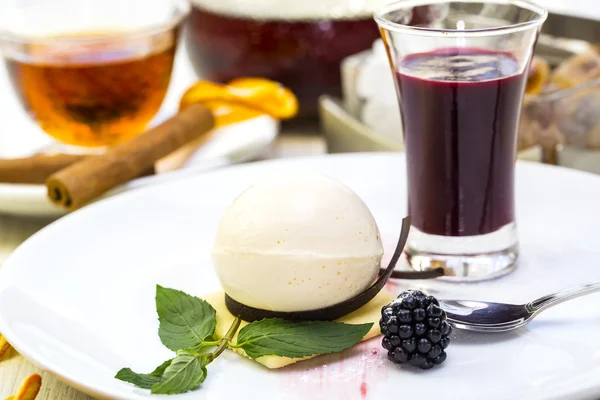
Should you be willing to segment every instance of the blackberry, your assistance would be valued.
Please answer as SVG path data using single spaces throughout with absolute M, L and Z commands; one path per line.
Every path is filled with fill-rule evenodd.
M 443 310 L 439 307 L 439 303 L 434 297 L 426 295 L 420 291 L 409 290 L 400 294 L 397 299 L 382 308 L 380 324 L 381 331 L 384 336 L 382 340 L 382 345 L 388 352 L 388 359 L 394 363 L 399 364 L 407 363 L 423 369 L 429 369 L 444 362 L 447 356 L 445 350 L 449 346 L 452 329 Z

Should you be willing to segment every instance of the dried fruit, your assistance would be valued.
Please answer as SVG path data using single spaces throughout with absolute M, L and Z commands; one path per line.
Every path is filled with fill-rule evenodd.
M 550 73 L 550 68 L 548 63 L 546 60 L 539 57 L 534 57 L 532 61 L 527 81 L 526 90 L 526 94 L 536 94 L 540 93 L 546 84 L 548 80 Z
M 578 54 L 566 60 L 557 67 L 552 74 L 550 82 L 556 86 L 563 88 L 570 88 L 591 80 L 600 77 L 600 54 L 594 51 L 589 51 L 585 53 Z
M 592 136 L 594 130 L 600 122 L 600 116 L 597 109 L 600 105 L 600 95 L 592 87 L 588 90 L 580 90 L 576 93 L 561 100 L 555 114 L 558 126 L 565 136 L 565 142 L 571 146 L 582 147 L 594 147 L 595 140 Z
M 1 334 L 0 335 L 0 359 L 2 359 L 2 358 L 11 347 L 11 346 Z
M 278 83 L 264 78 L 238 78 L 224 85 L 208 81 L 199 81 L 185 92 L 180 102 L 180 109 L 195 103 L 201 103 L 210 109 L 216 117 L 216 124 L 220 126 L 254 117 L 262 114 L 266 114 L 278 119 L 287 119 L 295 116 L 298 110 L 297 99 L 291 91 Z
M 42 383 L 41 376 L 37 374 L 33 374 L 26 378 L 23 382 L 21 386 L 18 390 L 13 396 L 8 398 L 7 400 L 34 400 L 39 392 Z

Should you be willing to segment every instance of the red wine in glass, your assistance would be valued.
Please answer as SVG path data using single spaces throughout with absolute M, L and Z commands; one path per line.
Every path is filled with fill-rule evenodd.
M 472 236 L 492 233 L 514 221 L 514 167 L 516 147 L 516 132 L 526 80 L 525 73 L 518 73 L 519 64 L 511 54 L 471 48 L 449 48 L 429 53 L 413 54 L 401 61 L 397 81 L 402 111 L 408 167 L 409 209 L 413 226 L 427 234 L 449 236 Z
M 515 219 L 515 166 L 518 125 L 526 81 L 526 74 L 541 27 L 548 14 L 545 10 L 525 0 L 403 0 L 383 6 L 375 14 L 396 80 L 405 141 L 408 203 L 412 226 L 405 250 L 406 259 L 415 270 L 443 268 L 445 279 L 468 282 L 495 278 L 514 270 L 519 252 L 519 245 Z M 424 22 L 417 27 L 406 24 L 417 13 Z

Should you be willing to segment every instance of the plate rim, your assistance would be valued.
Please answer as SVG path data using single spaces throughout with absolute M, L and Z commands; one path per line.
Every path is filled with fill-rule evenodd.
M 244 168 L 267 168 L 271 165 L 286 164 L 302 166 L 303 161 L 331 159 L 342 160 L 388 157 L 395 157 L 401 162 L 405 158 L 405 153 L 395 152 L 365 152 L 361 153 L 348 153 L 326 154 L 279 159 L 274 159 L 242 164 L 237 164 L 170 182 L 163 182 L 125 192 L 103 200 L 93 203 L 52 222 L 35 233 L 27 239 L 15 250 L 9 256 L 0 268 L 0 293 L 13 286 L 14 282 L 11 278 L 16 267 L 12 260 L 25 251 L 50 230 L 73 219 L 91 212 L 97 212 L 103 208 L 110 207 L 112 203 L 125 201 L 129 197 L 143 197 L 147 191 L 153 191 L 169 185 L 184 185 L 188 182 L 197 179 L 202 180 L 207 175 L 229 173 L 235 174 L 236 170 Z M 43 370 L 47 371 L 65 383 L 85 393 L 95 396 L 114 398 L 121 398 L 124 394 L 114 387 L 106 389 L 98 389 L 92 386 L 71 379 L 68 372 L 59 365 L 43 357 L 38 357 L 25 342 L 18 338 L 5 319 L 4 315 L 0 311 L 0 330 L 12 346 L 26 359 Z M 551 169 L 564 173 L 591 177 L 600 183 L 600 176 L 587 172 L 559 166 L 550 165 L 527 161 L 518 161 L 517 165 L 525 165 L 529 168 L 538 169 Z M 585 398 L 600 394 L 600 377 L 597 382 L 589 385 L 570 395 L 579 398 Z M 130 393 L 137 399 L 147 398 L 136 393 Z M 552 400 L 557 397 L 544 397 Z

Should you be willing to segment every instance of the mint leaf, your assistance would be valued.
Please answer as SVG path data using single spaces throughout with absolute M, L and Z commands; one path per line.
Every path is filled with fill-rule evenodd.
M 339 352 L 356 344 L 367 334 L 372 327 L 373 323 L 355 325 L 324 321 L 292 322 L 277 318 L 271 318 L 251 323 L 240 330 L 235 347 L 242 348 L 248 356 L 255 358 L 267 355 L 273 355 L 297 358 L 314 355 Z
M 170 366 L 173 360 L 174 359 L 171 359 L 166 361 L 155 369 L 154 371 L 150 373 L 151 376 L 156 377 L 162 377 L 163 374 L 167 367 Z
M 159 382 L 154 383 L 151 387 L 151 393 L 156 394 L 177 394 L 186 392 L 195 388 L 201 384 L 205 379 L 207 375 L 206 365 L 208 364 L 208 360 L 206 356 L 195 355 L 182 351 L 180 351 L 172 362 L 165 370 Z
M 154 383 L 160 382 L 159 381 L 167 367 L 172 363 L 172 359 L 166 361 L 149 374 L 140 374 L 133 371 L 129 368 L 123 368 L 116 374 L 115 378 L 126 382 L 131 383 L 141 388 L 150 389 Z
M 160 382 L 160 378 L 153 376 L 149 374 L 140 374 L 133 371 L 129 368 L 122 368 L 115 376 L 115 378 L 126 382 L 131 383 L 141 388 L 150 389 L 154 383 Z
M 216 323 L 215 310 L 209 303 L 197 297 L 191 296 L 183 292 L 176 290 L 162 287 L 157 284 L 156 295 L 156 307 L 160 322 L 159 335 L 162 342 L 166 347 L 174 351 L 181 349 L 198 350 L 204 346 L 203 342 L 214 334 Z

